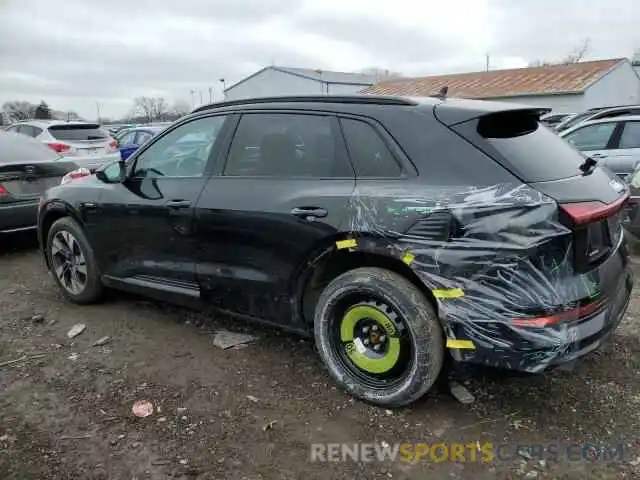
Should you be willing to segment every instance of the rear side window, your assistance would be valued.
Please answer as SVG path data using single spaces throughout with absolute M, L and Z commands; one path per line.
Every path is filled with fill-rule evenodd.
M 623 149 L 640 148 L 640 122 L 635 121 L 631 122 L 626 122 L 622 133 L 620 139 L 618 148 Z
M 614 122 L 608 122 L 589 125 L 577 129 L 563 137 L 568 142 L 581 151 L 585 151 L 602 150 L 606 149 L 617 124 Z
M 35 140 L 11 133 L 0 132 L 0 165 L 29 162 L 30 163 L 54 161 L 61 158 L 54 150 Z
M 250 113 L 242 116 L 233 139 L 223 176 L 292 177 L 330 178 L 341 177 L 353 177 L 353 169 L 338 145 L 335 133 L 335 117 L 327 115 L 319 115 L 280 113 Z
M 396 177 L 400 176 L 402 171 L 400 166 L 388 148 L 383 140 L 373 127 L 364 122 L 356 120 L 341 118 L 341 123 L 350 157 L 356 166 L 358 177 Z
M 57 140 L 64 141 L 80 141 L 105 140 L 109 138 L 109 134 L 97 124 L 62 124 L 60 125 L 55 125 L 48 128 L 49 133 Z
M 457 132 L 526 182 L 537 182 L 557 180 L 581 174 L 579 167 L 584 161 L 584 157 L 550 129 L 539 123 L 537 113 L 516 111 L 491 114 L 454 127 Z

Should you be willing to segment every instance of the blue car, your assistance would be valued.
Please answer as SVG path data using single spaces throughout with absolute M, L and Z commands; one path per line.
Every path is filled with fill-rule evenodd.
M 165 126 L 149 126 L 147 127 L 136 127 L 128 130 L 117 139 L 119 148 L 121 160 L 125 160 L 142 145 L 166 128 Z

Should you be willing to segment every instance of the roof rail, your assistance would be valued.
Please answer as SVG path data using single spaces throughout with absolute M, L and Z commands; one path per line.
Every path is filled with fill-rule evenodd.
M 419 104 L 415 101 L 407 98 L 399 97 L 368 95 L 337 96 L 333 95 L 308 95 L 306 96 L 287 96 L 265 97 L 243 99 L 218 102 L 200 106 L 195 109 L 190 113 L 196 113 L 211 109 L 230 106 L 269 103 L 300 103 L 304 102 L 321 103 L 340 103 L 361 104 L 384 105 L 397 105 L 414 106 Z

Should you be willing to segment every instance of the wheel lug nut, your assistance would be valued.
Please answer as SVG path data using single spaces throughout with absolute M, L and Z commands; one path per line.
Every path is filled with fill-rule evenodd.
M 378 330 L 378 326 L 376 325 L 374 325 L 371 327 L 373 331 L 377 331 Z
M 386 341 L 386 335 L 381 335 L 379 340 L 381 341 L 379 342 L 382 342 Z
M 381 346 L 378 344 L 376 345 L 375 346 L 374 344 L 373 349 L 377 351 L 380 350 Z
M 370 344 L 370 340 L 368 339 L 366 339 L 363 341 L 364 345 L 368 345 Z
M 362 330 L 365 334 L 369 332 L 369 328 L 368 326 L 364 326 Z

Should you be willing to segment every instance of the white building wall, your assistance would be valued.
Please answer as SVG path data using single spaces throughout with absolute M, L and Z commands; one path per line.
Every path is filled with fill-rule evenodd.
M 355 94 L 367 86 L 363 85 L 328 84 L 271 69 L 267 69 L 243 82 L 229 88 L 226 92 L 226 100 L 232 100 L 256 97 L 288 95 L 321 95 L 325 94 L 338 95 Z
M 598 81 L 588 88 L 585 93 L 586 108 L 632 104 L 636 104 L 640 103 L 640 79 L 629 62 L 625 62 L 604 76 Z
M 226 92 L 226 100 L 232 100 L 256 97 L 287 95 L 324 94 L 324 88 L 319 82 L 288 74 L 271 69 L 267 69 L 239 84 L 231 87 Z

